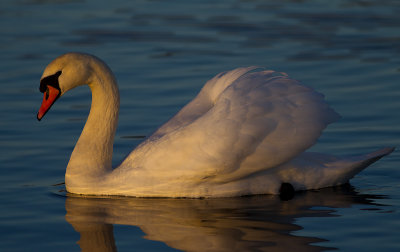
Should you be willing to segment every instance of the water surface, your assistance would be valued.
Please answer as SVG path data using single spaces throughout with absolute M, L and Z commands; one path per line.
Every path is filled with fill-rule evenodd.
M 114 165 L 118 164 L 130 150 L 143 140 L 139 136 L 147 136 L 193 98 L 205 82 L 219 72 L 241 66 L 258 65 L 284 72 L 325 94 L 328 101 L 344 118 L 329 126 L 313 150 L 338 154 L 360 154 L 382 147 L 399 145 L 400 77 L 400 2 L 392 0 L 336 1 L 257 1 L 224 0 L 220 1 L 169 1 L 147 0 L 132 1 L 74 0 L 3 0 L 0 4 L 0 86 L 0 186 L 1 212 L 0 251 L 75 251 L 93 249 L 128 251 L 210 250 L 219 251 L 292 250 L 395 251 L 400 249 L 399 235 L 400 225 L 400 188 L 399 151 L 395 152 L 370 167 L 351 180 L 351 186 L 301 193 L 289 201 L 282 201 L 276 196 L 262 196 L 217 200 L 107 198 L 103 199 L 73 197 L 63 192 L 64 173 L 70 154 L 83 126 L 90 107 L 90 93 L 88 88 L 77 89 L 63 96 L 40 123 L 35 119 L 42 97 L 38 90 L 39 80 L 44 67 L 56 56 L 69 51 L 80 51 L 94 54 L 106 61 L 117 76 L 121 93 L 120 121 L 115 142 Z

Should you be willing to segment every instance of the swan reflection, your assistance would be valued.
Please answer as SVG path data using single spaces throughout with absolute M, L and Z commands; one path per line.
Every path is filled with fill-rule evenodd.
M 372 205 L 372 199 L 377 196 L 365 195 L 360 195 L 350 189 L 345 189 L 341 187 L 305 192 L 297 195 L 291 201 L 282 201 L 276 196 L 269 195 L 235 198 L 209 199 L 163 199 L 127 198 L 92 198 L 69 195 L 66 200 L 66 219 L 80 235 L 79 245 L 83 251 L 117 251 L 113 231 L 113 224 L 138 226 L 146 234 L 145 238 L 156 241 L 160 241 L 173 248 L 188 251 L 244 251 L 265 250 L 269 249 L 287 251 L 319 251 L 327 248 L 314 244 L 325 240 L 315 237 L 308 237 L 294 236 L 293 232 L 303 228 L 298 225 L 294 224 L 296 219 L 303 217 L 322 217 L 335 216 L 333 208 L 347 208 L 356 203 Z M 311 208 L 315 206 L 325 206 L 325 208 Z

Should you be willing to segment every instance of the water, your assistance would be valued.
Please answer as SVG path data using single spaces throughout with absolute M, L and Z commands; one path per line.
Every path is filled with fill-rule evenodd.
M 300 193 L 289 201 L 282 201 L 276 196 L 260 196 L 218 200 L 150 199 L 114 198 L 98 199 L 67 196 L 63 189 L 64 173 L 70 154 L 82 128 L 90 106 L 90 93 L 88 88 L 77 89 L 63 96 L 40 123 L 35 118 L 42 96 L 38 91 L 39 80 L 44 67 L 55 57 L 67 51 L 81 51 L 94 54 L 106 61 L 114 71 L 120 84 L 121 96 L 120 121 L 115 144 L 114 165 L 142 140 L 133 136 L 147 136 L 193 97 L 207 80 L 219 72 L 240 66 L 259 65 L 282 71 L 325 94 L 328 101 L 344 118 L 330 126 L 313 150 L 338 154 L 364 153 L 385 146 L 397 146 L 400 139 L 400 91 L 399 87 L 400 64 L 400 3 L 394 0 L 336 1 L 241 1 L 237 0 L 213 1 L 164 1 L 150 0 L 132 1 L 70 0 L 3 0 L 0 4 L 0 86 L 0 173 L 0 227 L 0 251 L 91 251 L 131 251 L 212 250 L 216 251 L 291 250 L 398 251 L 400 223 L 399 151 L 394 152 L 352 179 L 350 186 Z

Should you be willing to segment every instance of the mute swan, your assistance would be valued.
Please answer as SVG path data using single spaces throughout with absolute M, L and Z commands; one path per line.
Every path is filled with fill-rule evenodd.
M 86 84 L 90 87 L 92 94 L 92 102 L 88 119 L 72 153 L 65 174 L 66 191 L 77 194 L 100 195 L 119 195 L 143 197 L 225 197 L 256 194 L 278 194 L 282 185 L 290 185 L 295 190 L 317 189 L 345 183 L 368 165 L 393 151 L 394 148 L 385 148 L 369 154 L 349 157 L 336 157 L 324 154 L 304 152 L 313 145 L 325 127 L 339 118 L 338 114 L 325 103 L 322 95 L 290 78 L 285 74 L 253 67 L 241 68 L 219 74 L 207 82 L 198 95 L 172 118 L 130 153 L 118 168 L 112 169 L 113 141 L 117 125 L 119 105 L 119 93 L 115 77 L 107 65 L 95 56 L 79 53 L 68 53 L 55 59 L 45 69 L 40 82 L 40 91 L 45 94 L 37 116 L 40 121 L 57 99 L 71 89 Z

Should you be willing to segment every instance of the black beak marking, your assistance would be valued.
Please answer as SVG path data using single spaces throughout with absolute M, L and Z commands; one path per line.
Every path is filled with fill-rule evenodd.
M 47 90 L 47 86 L 52 86 L 56 88 L 61 91 L 60 86 L 59 88 L 59 83 L 58 79 L 62 72 L 60 71 L 59 71 L 54 74 L 46 77 L 44 78 L 40 81 L 40 85 L 39 89 L 41 93 L 45 93 Z M 48 93 L 47 91 L 47 96 L 45 97 L 48 97 Z

